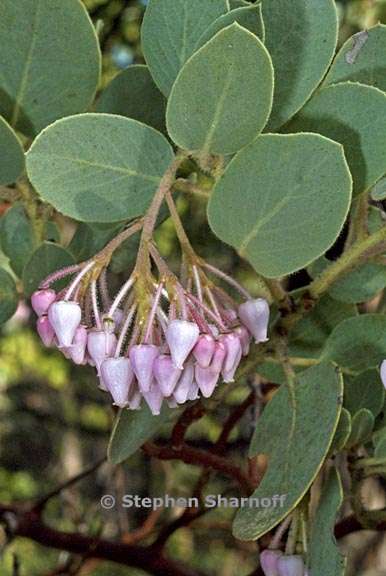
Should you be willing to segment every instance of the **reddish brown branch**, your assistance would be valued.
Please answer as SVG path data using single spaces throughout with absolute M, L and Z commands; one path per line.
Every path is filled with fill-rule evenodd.
M 230 434 L 237 423 L 242 417 L 247 409 L 254 403 L 255 399 L 255 391 L 251 391 L 245 400 L 232 411 L 225 422 L 223 428 L 219 437 L 216 443 L 216 452 L 223 452 Z
M 200 400 L 192 405 L 188 406 L 177 421 L 173 429 L 172 434 L 172 444 L 173 448 L 178 449 L 182 446 L 187 430 L 192 423 L 197 420 L 201 418 L 205 413 L 205 409 Z

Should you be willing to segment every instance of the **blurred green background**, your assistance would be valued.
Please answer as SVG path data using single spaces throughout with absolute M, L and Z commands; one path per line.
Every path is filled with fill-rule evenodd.
M 33 318 L 27 303 L 22 302 L 15 316 L 3 327 L 0 337 L 0 501 L 4 503 L 29 501 L 45 493 L 105 455 L 114 413 L 103 393 L 98 390 L 92 369 L 75 367 L 56 352 L 43 349 L 33 329 Z M 139 526 L 145 518 L 145 510 L 126 511 L 121 509 L 103 513 L 99 504 L 99 497 L 104 493 L 152 495 L 166 493 L 188 497 L 199 472 L 196 468 L 176 463 L 151 462 L 139 453 L 123 466 L 115 470 L 107 465 L 51 502 L 46 513 L 47 522 L 61 529 L 118 539 Z M 191 529 L 181 529 L 169 540 L 168 549 L 171 556 L 208 573 L 223 576 L 242 576 L 251 572 L 257 565 L 258 550 L 255 543 L 235 542 L 229 531 L 232 511 L 223 510 L 209 513 Z M 131 64 L 143 62 L 140 44 L 140 26 L 146 4 L 146 0 L 83 0 L 97 28 L 103 52 L 103 73 L 101 89 L 118 73 Z M 80 561 L 64 553 L 48 550 L 21 538 L 4 546 L 0 562 L 0 574 L 6 576 L 47 576 L 55 574 L 106 576 L 133 576 L 141 572 L 100 561 Z M 249 271 L 241 267 L 235 272 L 234 254 L 211 237 L 205 223 L 205 203 L 201 199 L 189 204 L 181 200 L 181 208 L 188 216 L 188 230 L 202 255 L 216 260 L 217 265 L 231 270 L 248 284 L 253 278 Z M 386 0 L 347 0 L 337 2 L 341 22 L 340 45 L 350 35 L 379 21 L 386 22 Z M 381 576 L 386 574 L 386 560 L 381 552 L 384 544 L 383 536 L 363 536 L 350 540 L 350 560 L 349 575 Z M 220 423 L 226 413 L 224 406 L 192 427 L 190 434 L 193 443 L 202 446 L 217 438 Z M 231 438 L 232 449 L 239 454 L 243 454 L 251 427 L 253 415 L 247 415 Z M 174 236 L 167 220 L 159 234 L 162 250 L 173 259 L 176 255 Z M 127 245 L 115 260 L 116 268 L 120 273 L 133 259 Z M 229 485 L 218 480 L 209 484 L 207 493 L 229 493 Z M 227 402 L 231 404 L 242 402 L 249 390 L 235 387 Z M 179 511 L 165 510 L 159 521 L 172 518 Z M 5 534 L 0 531 L 0 548 L 6 543 Z M 7 262 L 0 252 L 0 261 Z

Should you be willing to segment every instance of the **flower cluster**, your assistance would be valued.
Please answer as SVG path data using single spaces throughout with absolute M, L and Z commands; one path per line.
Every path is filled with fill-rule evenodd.
M 266 549 L 260 555 L 260 564 L 265 576 L 308 576 L 308 572 L 304 564 L 303 558 L 299 555 L 285 555 L 279 550 Z
M 153 245 L 151 252 L 152 257 L 158 273 L 146 277 L 134 271 L 112 300 L 109 294 L 107 269 L 97 259 L 61 270 L 49 276 L 32 296 L 31 303 L 38 317 L 37 330 L 45 346 L 56 346 L 75 363 L 95 365 L 101 389 L 110 392 L 116 406 L 138 409 L 143 397 L 154 414 L 159 414 L 164 398 L 171 408 L 200 396 L 210 397 L 219 381 L 231 383 L 242 357 L 248 354 L 252 336 L 257 343 L 267 340 L 269 305 L 264 299 L 251 299 L 242 287 L 219 270 L 207 264 L 192 266 L 183 283 L 169 269 Z M 212 274 L 227 282 L 242 294 L 244 300 L 240 305 L 223 289 L 207 277 L 204 267 Z M 51 287 L 54 282 L 67 276 L 72 278 L 66 289 L 56 293 Z

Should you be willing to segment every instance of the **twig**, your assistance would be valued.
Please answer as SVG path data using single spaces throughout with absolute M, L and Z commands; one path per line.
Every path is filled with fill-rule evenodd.
M 193 422 L 201 418 L 205 413 L 205 409 L 200 400 L 192 405 L 185 409 L 177 421 L 173 429 L 172 434 L 172 447 L 177 450 L 182 446 L 184 442 L 184 438 L 188 428 Z

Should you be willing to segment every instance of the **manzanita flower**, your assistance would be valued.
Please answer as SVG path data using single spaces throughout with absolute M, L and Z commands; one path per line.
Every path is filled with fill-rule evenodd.
M 277 563 L 278 571 L 278 576 L 305 576 L 305 567 L 304 562 L 302 557 L 298 555 L 284 555 L 279 558 Z
M 380 367 L 380 374 L 383 385 L 386 389 L 386 360 L 383 360 Z
M 59 270 L 46 278 L 32 297 L 32 306 L 38 315 L 37 330 L 45 345 L 57 345 L 65 356 L 77 364 L 88 364 L 96 368 L 101 390 L 109 392 L 115 405 L 135 410 L 140 408 L 143 399 L 154 414 L 159 414 L 164 398 L 171 408 L 203 396 L 209 398 L 219 384 L 233 382 L 242 357 L 248 355 L 252 335 L 258 343 L 266 340 L 269 316 L 269 304 L 261 298 L 252 299 L 238 283 L 214 267 L 203 263 L 210 273 L 223 279 L 245 299 L 240 305 L 232 297 L 206 277 L 201 265 L 192 266 L 191 277 L 181 283 L 167 267 L 153 245 L 149 251 L 159 272 L 158 282 L 153 276 L 144 282 L 134 272 L 122 285 L 113 300 L 110 295 L 105 257 Z M 67 276 L 74 276 L 68 286 L 58 294 L 50 287 L 52 283 Z
M 260 564 L 265 576 L 279 576 L 278 563 L 279 558 L 282 556 L 282 552 L 279 550 L 273 550 L 267 549 L 262 551 L 260 555 Z

